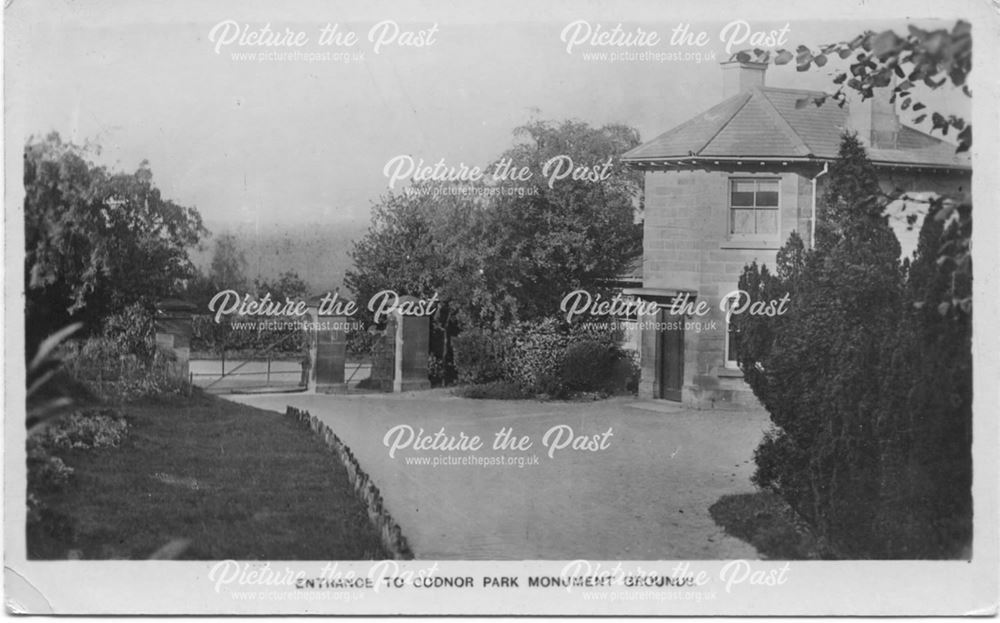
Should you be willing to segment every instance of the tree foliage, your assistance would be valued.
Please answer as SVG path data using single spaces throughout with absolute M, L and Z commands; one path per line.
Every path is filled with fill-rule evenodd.
M 219 290 L 233 289 L 238 290 L 244 290 L 248 284 L 246 273 L 247 263 L 245 254 L 239 246 L 236 236 L 230 233 L 224 233 L 217 238 L 209 268 L 208 277 L 214 289 Z
M 30 139 L 24 151 L 25 284 L 26 296 L 27 353 L 46 335 L 75 320 L 83 321 L 91 332 L 98 329 L 103 318 L 136 302 L 149 303 L 176 293 L 195 271 L 187 253 L 206 233 L 198 212 L 164 198 L 154 184 L 148 163 L 143 162 L 133 174 L 113 172 L 94 164 L 85 149 L 62 141 L 56 133 L 41 139 Z
M 847 135 L 842 142 L 839 162 L 832 168 L 821 211 L 834 221 L 813 250 L 805 250 L 800 238 L 794 234 L 778 254 L 775 273 L 753 263 L 745 269 L 739 284 L 755 300 L 772 300 L 788 294 L 793 303 L 787 315 L 771 317 L 733 316 L 739 336 L 739 363 L 746 380 L 776 425 L 757 449 L 755 482 L 782 495 L 826 540 L 832 553 L 856 557 L 951 557 L 959 554 L 971 537 L 971 325 L 969 315 L 947 316 L 937 312 L 952 287 L 966 295 L 972 279 L 953 284 L 937 263 L 938 241 L 970 233 L 931 217 L 924 220 L 918 252 L 912 264 L 900 264 L 898 244 L 869 185 L 871 166 L 856 139 Z
M 533 174 L 528 184 L 538 192 L 533 196 L 502 195 L 485 215 L 479 233 L 482 244 L 483 295 L 492 303 L 483 310 L 484 319 L 499 327 L 514 321 L 550 316 L 557 312 L 561 298 L 568 292 L 581 287 L 595 287 L 601 279 L 618 278 L 642 251 L 642 226 L 634 224 L 634 215 L 639 203 L 642 177 L 640 172 L 622 167 L 619 156 L 640 143 L 638 132 L 626 126 L 611 125 L 595 129 L 582 122 L 568 121 L 559 124 L 536 121 L 516 129 L 515 136 L 522 141 L 501 156 L 520 166 L 527 166 Z M 567 179 L 555 182 L 551 188 L 544 172 L 545 163 L 561 155 L 569 156 L 575 165 L 593 166 L 611 159 L 610 176 L 600 182 Z
M 879 32 L 867 31 L 850 40 L 821 45 L 817 50 L 800 44 L 794 53 L 784 49 L 773 51 L 757 49 L 740 51 L 734 54 L 734 59 L 783 65 L 795 61 L 797 71 L 807 71 L 814 67 L 824 67 L 832 56 L 847 59 L 853 57 L 846 71 L 838 72 L 833 79 L 836 89 L 832 94 L 798 100 L 797 107 L 807 106 L 810 101 L 821 107 L 829 98 L 842 107 L 847 104 L 847 90 L 859 93 L 863 99 L 874 97 L 876 89 L 888 88 L 897 79 L 890 97 L 891 103 L 900 100 L 900 108 L 913 114 L 911 122 L 918 126 L 929 120 L 931 133 L 936 131 L 947 137 L 949 130 L 956 130 L 957 152 L 967 152 L 972 146 L 972 126 L 965 118 L 943 111 L 930 111 L 922 100 L 921 91 L 935 90 L 949 84 L 968 97 L 972 95 L 967 79 L 972 69 L 972 47 L 971 24 L 959 19 L 951 29 L 926 30 L 910 25 L 905 36 L 890 30 Z M 960 233 L 972 230 L 972 200 L 966 191 L 960 195 L 935 198 L 929 202 L 928 211 L 945 226 L 941 230 L 957 232 L 953 239 L 941 241 L 936 260 L 950 276 L 951 283 L 956 284 L 971 278 L 971 238 Z M 940 305 L 941 313 L 968 313 L 971 309 L 971 293 L 961 294 L 952 289 L 949 298 Z M 888 200 L 905 199 L 912 202 L 901 189 L 884 195 Z M 912 215 L 901 215 L 912 221 Z
M 425 298 L 437 292 L 449 310 L 467 326 L 501 326 L 510 322 L 550 316 L 557 312 L 560 298 L 570 290 L 618 276 L 641 251 L 641 227 L 632 223 L 642 178 L 619 165 L 617 158 L 640 141 L 635 130 L 622 126 L 593 127 L 573 120 L 558 124 L 536 121 L 515 130 L 516 144 L 498 158 L 531 171 L 529 180 L 485 181 L 466 196 L 451 194 L 443 183 L 416 184 L 408 193 L 390 194 L 373 207 L 372 226 L 351 252 L 355 267 L 348 272 L 346 282 L 362 303 L 372 294 L 384 288 Z M 591 166 L 613 159 L 608 178 L 598 181 L 564 179 L 550 186 L 543 172 L 546 161 L 563 154 L 579 165 Z
M 303 300 L 309 295 L 309 287 L 295 271 L 285 271 L 276 278 L 269 280 L 258 277 L 254 279 L 254 289 L 258 297 L 262 297 L 269 293 L 272 301 Z
M 867 31 L 850 40 L 821 45 L 817 50 L 800 44 L 794 52 L 782 48 L 774 52 L 758 49 L 738 51 L 733 57 L 741 61 L 770 62 L 781 65 L 794 61 L 798 71 L 807 71 L 814 67 L 825 67 L 830 57 L 853 58 L 847 70 L 837 73 L 833 80 L 837 88 L 832 94 L 813 98 L 817 107 L 830 98 L 842 106 L 847 103 L 847 89 L 860 93 L 863 99 L 874 97 L 875 89 L 889 87 L 895 78 L 901 80 L 894 86 L 891 101 L 901 100 L 901 110 L 914 112 L 913 123 L 919 125 L 930 117 L 931 130 L 947 135 L 951 129 L 957 131 L 958 151 L 966 151 L 972 146 L 972 127 L 963 118 L 938 112 L 924 112 L 928 106 L 918 99 L 920 85 L 932 90 L 949 83 L 971 98 L 967 80 L 972 68 L 972 48 L 971 25 L 959 19 L 950 31 L 945 29 L 926 30 L 910 25 L 907 34 L 902 36 L 891 30 L 879 32 Z M 805 105 L 809 100 L 801 100 L 798 105 Z

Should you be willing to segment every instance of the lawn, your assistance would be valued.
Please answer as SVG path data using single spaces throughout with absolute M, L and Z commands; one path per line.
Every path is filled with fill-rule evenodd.
M 28 558 L 145 559 L 175 538 L 190 541 L 178 558 L 202 560 L 234 559 L 243 560 L 342 560 L 386 557 L 363 505 L 350 487 L 344 468 L 318 437 L 299 424 L 276 414 L 196 392 L 193 397 L 123 406 L 130 432 L 118 448 L 59 451 L 58 455 L 76 472 L 64 490 L 43 496 L 52 513 L 39 525 L 28 530 Z

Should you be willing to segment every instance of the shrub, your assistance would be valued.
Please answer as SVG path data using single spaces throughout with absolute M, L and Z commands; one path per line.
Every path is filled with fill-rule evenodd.
M 523 393 L 540 394 L 555 398 L 564 398 L 575 392 L 592 392 L 600 394 L 611 394 L 637 390 L 639 370 L 629 354 L 622 350 L 619 344 L 621 332 L 612 325 L 589 323 L 568 328 L 555 319 L 537 322 L 514 324 L 496 332 L 468 331 L 455 338 L 454 345 L 456 365 L 461 383 L 479 384 L 502 380 L 520 387 Z
M 504 378 L 527 389 L 533 388 L 543 379 L 550 377 L 560 377 L 565 349 L 571 338 L 556 320 L 544 320 L 539 322 L 514 324 L 506 328 L 502 334 L 506 346 L 503 367 Z
M 454 394 L 461 397 L 473 399 L 493 399 L 510 400 L 531 398 L 533 395 L 516 384 L 503 381 L 493 381 L 493 382 L 463 386 L 455 389 Z
M 141 362 L 148 365 L 152 362 L 156 352 L 155 333 L 155 319 L 152 311 L 140 303 L 134 303 L 126 308 L 120 313 L 109 316 L 104 322 L 103 335 L 114 345 L 117 352 L 133 354 Z
M 118 446 L 127 433 L 128 426 L 125 418 L 111 408 L 74 413 L 49 426 L 41 436 L 40 442 L 51 447 L 66 449 L 89 449 Z
M 246 330 L 235 330 L 232 323 L 248 320 L 242 317 L 224 317 L 218 324 L 212 315 L 199 314 L 192 317 L 191 351 L 201 353 L 215 353 L 241 351 L 249 354 L 268 352 L 279 354 L 302 353 L 308 348 L 308 333 L 298 328 L 289 328 Z M 349 331 L 347 336 L 349 349 L 353 341 L 358 339 L 356 335 Z
M 622 350 L 620 356 L 613 365 L 611 373 L 611 381 L 612 393 L 617 394 L 622 393 L 635 395 L 638 391 L 638 387 L 641 374 L 641 370 L 635 358 L 635 353 Z
M 122 343 L 106 337 L 98 337 L 65 344 L 64 368 L 77 380 L 85 384 L 101 399 L 113 402 L 124 402 L 140 398 L 165 395 L 187 394 L 190 388 L 188 380 L 176 374 L 173 354 L 158 348 L 154 350 L 153 359 L 146 364 L 135 354 L 123 350 Z
M 565 350 L 562 369 L 562 381 L 566 389 L 571 392 L 594 392 L 607 395 L 613 395 L 637 389 L 639 370 L 629 353 L 625 352 L 617 343 L 588 339 L 572 342 Z
M 454 353 L 459 382 L 465 384 L 481 384 L 500 380 L 504 377 L 503 364 L 503 355 L 498 345 L 499 339 L 490 334 L 477 330 L 470 330 L 454 338 L 453 343 Z
M 434 388 L 440 386 L 444 383 L 446 372 L 446 367 L 444 361 L 439 357 L 433 353 L 429 353 L 427 360 L 427 370 L 428 378 Z
M 43 443 L 29 439 L 27 450 L 28 491 L 38 494 L 59 490 L 68 483 L 70 478 L 74 472 L 73 468 L 66 465 L 61 458 L 52 455 Z
M 370 331 L 365 329 L 361 323 L 352 324 L 351 328 L 346 331 L 346 350 L 348 354 L 363 357 L 371 355 L 381 335 L 379 332 Z
M 600 391 L 609 393 L 615 389 L 610 385 L 614 380 L 612 376 L 612 370 L 621 353 L 620 349 L 594 340 L 585 339 L 571 344 L 566 348 L 563 356 L 562 373 L 563 382 L 569 391 Z

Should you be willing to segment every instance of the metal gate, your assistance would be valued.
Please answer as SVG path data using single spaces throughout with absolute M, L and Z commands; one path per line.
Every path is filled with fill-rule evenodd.
M 278 347 L 298 334 L 289 333 L 263 348 L 250 352 L 236 352 L 223 348 L 217 360 L 191 360 L 190 365 L 190 380 L 192 384 L 212 393 L 233 393 L 279 391 L 305 391 L 307 387 L 303 371 L 311 365 L 308 353 L 288 353 L 277 351 Z

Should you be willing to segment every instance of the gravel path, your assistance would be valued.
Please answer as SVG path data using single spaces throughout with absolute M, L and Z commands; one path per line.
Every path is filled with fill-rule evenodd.
M 616 399 L 585 403 L 468 400 L 435 391 L 393 395 L 279 395 L 229 396 L 231 400 L 282 413 L 289 404 L 321 417 L 345 442 L 382 491 L 388 509 L 403 530 L 419 559 L 560 559 L 623 560 L 759 558 L 754 547 L 724 534 L 709 516 L 708 507 L 724 494 L 751 492 L 752 453 L 767 425 L 766 414 L 698 411 L 679 408 L 668 403 Z M 382 439 L 395 426 L 408 426 L 432 435 L 443 427 L 447 435 L 479 436 L 484 443 L 479 451 L 397 450 L 393 459 Z M 549 455 L 541 440 L 547 431 L 562 424 L 573 429 L 574 435 L 602 435 L 611 427 L 606 449 L 594 451 L 566 448 Z M 416 465 L 412 457 L 444 458 L 522 456 L 534 466 Z M 523 452 L 492 450 L 495 433 L 506 427 L 532 439 L 532 448 Z

